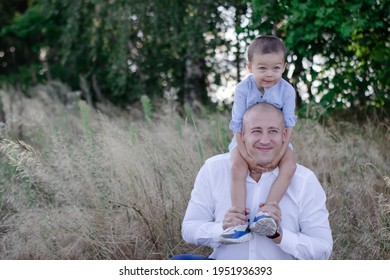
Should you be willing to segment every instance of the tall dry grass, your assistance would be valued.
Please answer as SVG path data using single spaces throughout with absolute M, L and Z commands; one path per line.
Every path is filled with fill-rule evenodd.
M 195 113 L 187 106 L 180 116 L 174 111 L 174 103 L 159 104 L 158 109 L 144 100 L 143 105 L 122 110 L 103 105 L 98 112 L 76 98 L 66 99 L 57 97 L 71 92 L 60 84 L 50 84 L 30 91 L 31 99 L 13 97 L 16 93 L 11 90 L 0 91 L 7 117 L 7 128 L 2 130 L 0 149 L 0 259 L 166 259 L 175 254 L 187 252 L 207 254 L 209 249 L 185 244 L 180 237 L 180 227 L 196 174 L 205 159 L 226 149 L 230 136 L 227 129 L 229 113 L 209 113 L 201 108 Z M 294 132 L 294 146 L 298 160 L 317 174 L 328 196 L 328 206 L 335 244 L 332 259 L 390 259 L 390 155 L 388 151 L 390 136 L 387 123 L 370 123 L 360 126 L 347 122 L 338 122 L 321 125 L 316 120 L 301 119 Z

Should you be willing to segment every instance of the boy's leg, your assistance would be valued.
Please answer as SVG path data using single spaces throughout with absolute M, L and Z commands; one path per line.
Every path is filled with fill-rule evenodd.
M 241 156 L 237 147 L 231 151 L 231 198 L 232 206 L 237 208 L 245 214 L 246 202 L 246 178 L 248 171 L 248 166 L 245 160 Z M 253 238 L 253 234 L 249 230 L 249 228 L 247 224 L 243 225 L 237 225 L 237 226 L 225 229 L 222 235 L 220 236 L 219 241 L 222 244 L 235 244 L 245 242 L 250 240 Z
M 248 166 L 246 162 L 242 157 L 237 147 L 231 153 L 231 199 L 232 207 L 236 207 L 244 213 L 246 206 L 246 177 L 248 173 Z
M 275 201 L 279 203 L 282 198 L 287 190 L 291 180 L 296 170 L 296 163 L 294 154 L 292 150 L 288 148 L 285 154 L 282 158 L 279 164 L 279 174 L 271 186 L 270 191 L 267 197 L 265 204 Z
M 296 168 L 296 164 L 294 155 L 292 149 L 288 148 L 285 155 L 284 155 L 279 164 L 279 174 L 271 186 L 269 194 L 266 200 L 265 204 L 275 201 L 279 203 L 282 198 L 287 190 L 289 184 L 293 175 L 294 175 Z M 250 226 L 251 231 L 255 232 L 262 235 L 273 235 L 277 229 L 277 225 L 274 219 L 266 213 L 259 211 L 256 215 L 253 222 Z

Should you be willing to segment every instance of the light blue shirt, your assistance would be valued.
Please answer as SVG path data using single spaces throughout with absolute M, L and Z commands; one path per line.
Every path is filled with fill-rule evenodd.
M 295 100 L 296 96 L 294 87 L 282 78 L 276 85 L 268 89 L 265 89 L 265 93 L 263 95 L 257 88 L 253 75 L 250 75 L 236 86 L 232 111 L 232 118 L 229 125 L 230 130 L 234 133 L 241 132 L 243 120 L 243 115 L 248 108 L 257 103 L 266 102 L 271 104 L 282 110 L 286 127 L 292 127 L 296 125 L 295 104 Z

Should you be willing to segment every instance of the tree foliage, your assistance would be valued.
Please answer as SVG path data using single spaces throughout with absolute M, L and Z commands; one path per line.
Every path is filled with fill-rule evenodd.
M 15 16 L 12 21 L 2 29 L 2 40 L 14 37 L 26 45 L 16 46 L 16 56 L 23 59 L 16 68 L 4 67 L 1 71 L 21 77 L 23 66 L 36 67 L 50 79 L 61 79 L 75 87 L 79 86 L 80 77 L 84 78 L 95 94 L 94 99 L 98 101 L 103 97 L 115 102 L 125 104 L 139 99 L 143 93 L 150 96 L 161 95 L 167 90 L 176 89 L 181 101 L 198 99 L 204 103 L 208 101 L 207 90 L 207 76 L 214 64 L 206 63 L 206 59 L 220 45 L 224 42 L 217 26 L 223 26 L 218 10 L 220 3 L 211 0 L 207 1 L 194 0 L 188 1 L 141 1 L 137 0 L 127 1 L 123 0 L 109 1 L 85 0 L 77 1 L 51 0 L 36 0 L 25 13 Z M 7 52 L 4 60 L 11 59 Z M 29 82 L 28 76 L 22 82 Z M 16 45 L 11 40 L 8 45 Z
M 251 2 L 240 0 L 215 1 L 211 0 L 152 0 L 148 1 L 132 0 L 82 0 L 78 1 L 62 0 L 45 0 L 25 1 L 19 0 L 12 3 L 0 1 L 0 81 L 23 86 L 54 79 L 60 79 L 75 89 L 82 88 L 86 98 L 95 102 L 106 100 L 125 105 L 140 100 L 142 95 L 161 96 L 168 92 L 176 92 L 181 103 L 197 101 L 208 103 L 215 86 L 226 84 L 226 79 L 240 80 L 241 71 L 245 66 L 244 52 L 250 41 L 257 35 L 274 33 L 284 40 L 289 50 L 289 62 L 292 76 L 285 76 L 299 88 L 299 106 L 315 101 L 327 108 L 351 108 L 358 109 L 377 108 L 390 115 L 389 90 L 389 0 L 327 0 L 323 1 L 273 0 L 255 0 Z
M 253 1 L 254 17 L 257 21 L 251 27 L 263 31 L 272 30 L 284 39 L 289 50 L 295 69 L 293 80 L 304 84 L 308 93 L 308 101 L 316 99 L 325 107 L 332 108 L 340 108 L 365 109 L 373 107 L 389 114 L 390 102 L 390 87 L 389 78 L 390 52 L 389 1 L 383 0 L 346 0 L 306 1 L 291 0 L 287 1 Z

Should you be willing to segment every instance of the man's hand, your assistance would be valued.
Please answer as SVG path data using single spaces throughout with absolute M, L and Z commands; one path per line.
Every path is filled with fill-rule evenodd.
M 222 226 L 224 230 L 227 228 L 245 224 L 247 221 L 247 217 L 245 216 L 249 214 L 249 210 L 247 207 L 244 212 L 243 210 L 236 207 L 231 207 L 225 215 L 225 217 L 223 221 L 223 225 Z
M 278 202 L 274 201 L 266 204 L 262 203 L 259 205 L 259 209 L 263 212 L 265 212 L 269 214 L 276 222 L 278 227 L 279 227 L 282 219 L 282 215 L 280 207 Z
M 266 204 L 262 203 L 259 205 L 259 209 L 263 212 L 265 212 L 269 214 L 276 222 L 278 228 L 280 228 L 280 226 L 282 219 L 282 213 L 278 202 L 274 201 L 276 202 L 271 202 Z M 283 234 L 280 230 L 279 232 L 280 236 L 272 240 L 277 244 L 280 244 Z

